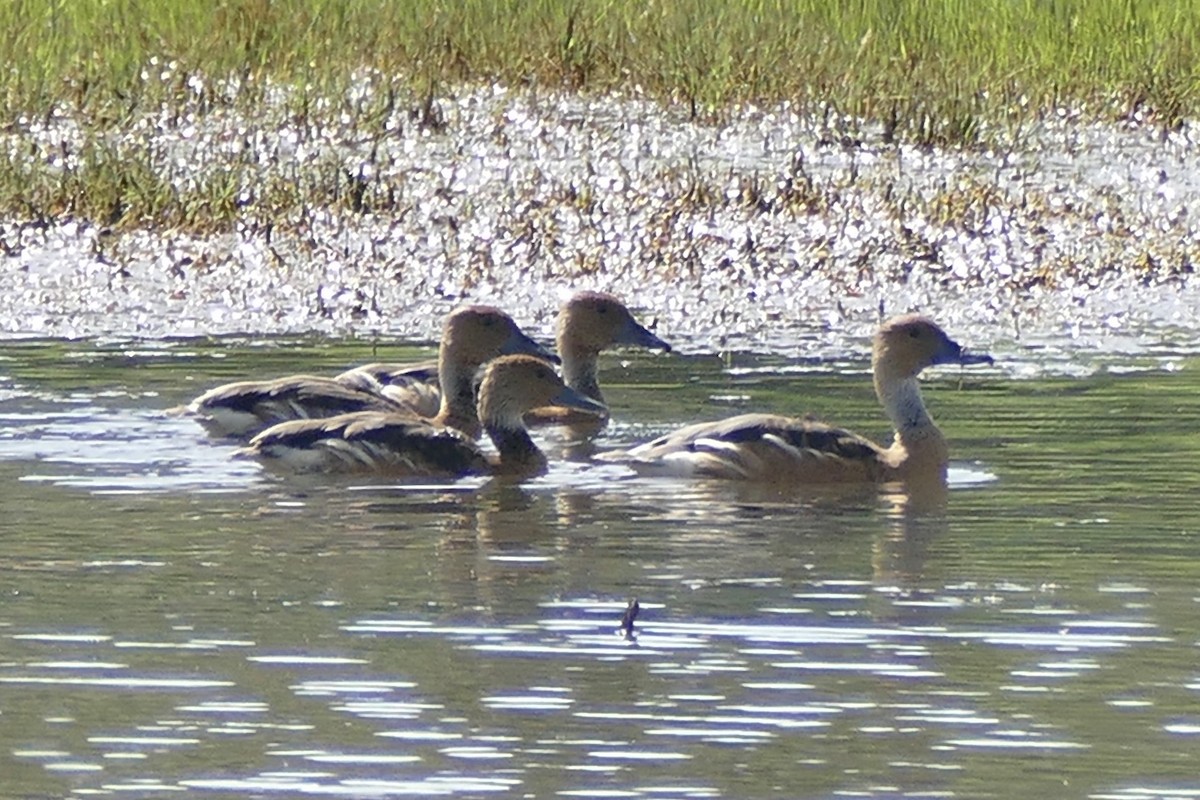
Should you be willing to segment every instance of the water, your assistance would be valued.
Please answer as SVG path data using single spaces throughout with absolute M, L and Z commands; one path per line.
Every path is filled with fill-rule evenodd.
M 426 486 L 366 481 L 286 481 L 227 458 L 231 448 L 161 411 L 237 374 L 332 370 L 373 357 L 365 345 L 317 340 L 177 342 L 31 340 L 6 344 L 0 364 L 0 780 L 5 796 L 760 798 L 764 797 L 1086 797 L 1126 799 L 1200 797 L 1200 692 L 1196 491 L 1200 482 L 1191 444 L 1200 414 L 1193 360 L 1175 352 L 1166 370 L 1119 358 L 1083 377 L 1062 377 L 1041 352 L 1016 353 L 992 369 L 938 370 L 927 380 L 926 399 L 953 443 L 952 487 L 944 510 L 921 510 L 875 490 L 786 494 L 754 487 L 631 478 L 618 468 L 587 463 L 588 446 L 541 435 L 554 463 L 549 475 L 516 488 L 477 481 Z M 641 441 L 682 421 L 754 408 L 817 413 L 878 437 L 886 432 L 859 357 L 789 366 L 772 357 L 609 357 L 602 376 L 617 419 L 595 450 Z M 629 598 L 641 603 L 633 641 L 616 632 Z

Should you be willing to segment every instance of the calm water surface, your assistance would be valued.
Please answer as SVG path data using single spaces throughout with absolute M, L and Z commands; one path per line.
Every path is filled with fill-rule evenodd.
M 281 480 L 228 457 L 231 447 L 162 412 L 213 384 L 255 372 L 330 371 L 373 357 L 363 345 L 321 342 L 100 342 L 10 341 L 0 357 L 0 792 L 5 796 L 225 797 L 388 796 L 663 798 L 847 797 L 1200 798 L 1200 597 L 1197 363 L 1179 357 L 1171 370 L 1104 369 L 1080 378 L 1040 377 L 1035 363 L 931 374 L 925 396 L 953 443 L 952 488 L 945 508 L 923 510 L 873 491 L 787 495 L 743 486 L 630 478 L 621 468 L 587 463 L 588 452 L 640 441 L 684 421 L 755 409 L 817 413 L 880 437 L 886 433 L 861 359 L 798 365 L 765 358 L 640 357 L 604 362 L 617 424 L 592 445 L 541 436 L 556 463 L 548 476 L 516 488 L 479 481 L 437 485 Z M 642 604 L 634 642 L 615 634 L 629 597 Z

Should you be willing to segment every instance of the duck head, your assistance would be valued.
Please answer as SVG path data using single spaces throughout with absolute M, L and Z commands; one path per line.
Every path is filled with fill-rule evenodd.
M 669 352 L 671 347 L 637 321 L 625 305 L 615 296 L 603 292 L 586 291 L 575 294 L 565 305 L 559 315 L 558 336 L 560 349 L 570 349 L 596 353 L 613 345 L 624 345 L 641 347 Z
M 502 355 L 529 354 L 558 364 L 558 358 L 549 350 L 532 339 L 521 330 L 509 315 L 494 307 L 482 305 L 472 305 L 457 309 L 447 317 L 443 330 L 442 345 L 445 350 L 454 354 L 454 360 L 465 365 L 478 365 Z
M 940 364 L 956 363 L 966 365 L 994 362 L 987 354 L 968 353 L 960 344 L 952 339 L 932 320 L 920 314 L 910 314 L 892 318 L 883 324 L 875 336 L 873 350 L 873 364 L 877 375 L 899 379 L 912 378 L 928 367 Z
M 550 363 L 537 357 L 525 355 L 510 355 L 495 359 L 484 368 L 478 392 L 479 416 L 485 425 L 513 429 L 524 427 L 523 415 L 533 408 L 556 406 L 575 409 L 594 414 L 607 413 L 604 406 L 565 385 Z

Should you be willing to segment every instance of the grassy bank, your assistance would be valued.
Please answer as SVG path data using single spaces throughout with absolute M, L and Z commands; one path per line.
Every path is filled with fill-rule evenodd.
M 319 209 L 403 212 L 403 181 L 371 144 L 444 125 L 439 100 L 454 96 L 456 85 L 494 81 L 592 92 L 633 91 L 665 101 L 676 112 L 717 120 L 740 104 L 790 102 L 832 141 L 854 141 L 860 123 L 882 123 L 886 137 L 935 146 L 1004 140 L 1049 109 L 1071 108 L 1089 118 L 1131 118 L 1170 128 L 1200 111 L 1200 4 L 1167 0 L 1126 0 L 1114 3 L 1058 0 L 668 0 L 22 0 L 0 3 L 0 48 L 10 67 L 0 73 L 0 213 L 38 222 L 70 216 L 117 227 L 228 229 L 236 220 L 266 226 Z M 323 156 L 298 158 L 273 141 L 286 129 L 299 144 L 324 140 Z
M 121 114 L 180 90 L 190 74 L 243 76 L 249 90 L 269 79 L 334 89 L 355 68 L 366 66 L 409 77 L 418 90 L 464 80 L 529 81 L 603 91 L 635 85 L 706 112 L 740 101 L 826 103 L 843 113 L 886 121 L 902 136 L 956 141 L 975 137 L 983 121 L 1002 120 L 1061 105 L 1089 105 L 1105 115 L 1142 111 L 1169 125 L 1196 114 L 1200 85 L 1200 8 L 1189 0 L 1125 0 L 1105 3 L 1086 0 L 724 0 L 233 0 L 14 0 L 0 5 L 0 48 L 16 66 L 0 75 L 0 108 L 6 120 L 20 112 L 41 112 L 59 100 Z M 152 58 L 178 62 L 177 85 L 146 79 Z

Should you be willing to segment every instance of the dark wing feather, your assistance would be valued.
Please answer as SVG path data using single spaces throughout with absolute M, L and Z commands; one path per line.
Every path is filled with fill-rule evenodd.
M 329 471 L 373 471 L 429 476 L 452 476 L 483 473 L 489 470 L 488 461 L 476 444 L 455 430 L 436 427 L 412 415 L 373 412 L 342 414 L 328 419 L 297 420 L 276 425 L 257 435 L 246 449 L 246 454 L 306 470 Z
M 793 447 L 848 459 L 863 459 L 875 457 L 880 450 L 875 444 L 848 430 L 832 426 L 810 419 L 795 419 L 783 417 L 766 417 L 737 426 L 715 435 L 710 434 L 704 438 L 719 438 L 732 443 L 741 443 L 761 440 L 767 436 L 775 436 Z
M 409 410 L 426 417 L 432 417 L 438 414 L 441 401 L 438 366 L 436 361 L 413 364 L 376 363 L 364 365 L 340 374 L 334 379 L 348 386 L 374 392 L 394 403 L 397 408 Z
M 232 410 L 263 416 L 264 420 L 277 416 L 286 408 L 292 408 L 296 412 L 282 418 L 293 418 L 297 416 L 320 417 L 353 411 L 384 410 L 392 407 L 391 402 L 379 396 L 348 387 L 334 380 L 311 376 L 291 376 L 271 381 L 233 383 L 213 390 L 200 398 L 198 402 L 207 407 L 218 406 Z
M 415 381 L 437 384 L 439 377 L 437 359 L 428 361 L 413 363 L 393 363 L 377 362 L 356 367 L 337 376 L 337 380 L 353 380 L 356 374 L 365 374 L 382 385 L 397 384 L 403 385 Z
M 830 426 L 809 418 L 800 419 L 768 414 L 745 414 L 721 420 L 690 425 L 632 450 L 620 457 L 640 471 L 654 473 L 706 475 L 716 477 L 808 482 L 877 479 L 885 468 L 882 449 L 872 442 L 844 429 Z

